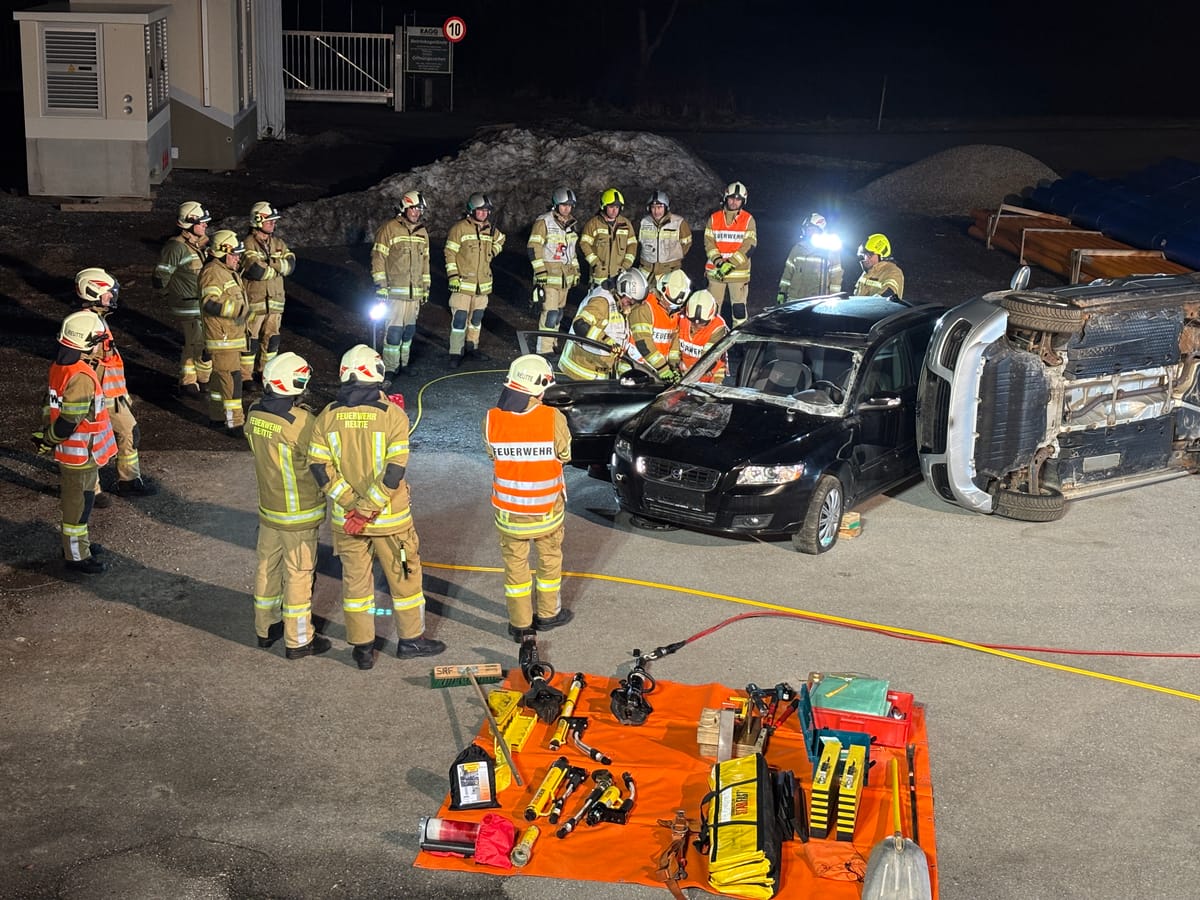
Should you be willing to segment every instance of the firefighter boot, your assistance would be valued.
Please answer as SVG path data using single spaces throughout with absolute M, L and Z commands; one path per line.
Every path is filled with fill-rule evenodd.
M 320 635 L 316 635 L 308 644 L 301 647 L 293 648 L 287 648 L 285 652 L 286 658 L 290 660 L 299 659 L 312 655 L 317 655 L 322 654 L 331 649 L 332 643 L 330 639 Z
M 257 641 L 258 647 L 265 649 L 271 648 L 275 642 L 284 636 L 284 626 L 282 620 L 271 624 L 268 629 L 268 633 L 266 637 L 258 636 Z
M 536 631 L 547 631 L 568 623 L 573 619 L 573 610 L 566 608 L 562 608 L 558 613 L 551 617 L 542 617 L 534 616 L 533 627 Z
M 446 646 L 444 642 L 434 639 L 430 639 L 422 636 L 411 639 L 399 639 L 397 645 L 397 658 L 404 659 L 438 655 L 443 652 Z
M 360 645 L 354 645 L 352 656 L 359 669 L 366 670 L 373 668 L 375 661 L 375 653 L 374 642 Z

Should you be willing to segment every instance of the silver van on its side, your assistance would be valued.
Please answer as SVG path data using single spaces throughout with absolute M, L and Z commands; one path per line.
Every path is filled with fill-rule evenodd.
M 1029 521 L 1051 521 L 1062 517 L 1068 500 L 1200 471 L 1200 273 L 1185 275 L 1134 277 L 1030 291 L 1015 277 L 1013 290 L 992 292 L 951 309 L 939 320 L 926 355 L 918 392 L 918 447 L 923 477 L 938 496 L 969 509 Z

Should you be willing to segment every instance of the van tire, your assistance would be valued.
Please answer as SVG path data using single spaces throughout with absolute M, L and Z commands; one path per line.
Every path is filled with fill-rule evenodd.
M 1077 307 L 1044 302 L 1034 302 L 1015 295 L 1001 297 L 1000 304 L 1008 313 L 1008 322 L 1010 327 L 1025 330 L 1038 331 L 1055 334 L 1068 334 L 1078 331 L 1083 321 L 1083 311 Z

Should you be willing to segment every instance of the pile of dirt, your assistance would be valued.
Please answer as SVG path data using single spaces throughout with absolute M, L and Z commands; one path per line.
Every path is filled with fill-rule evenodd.
M 972 208 L 994 208 L 1011 195 L 1018 195 L 1042 181 L 1058 179 L 1058 175 L 1039 160 L 1016 149 L 996 145 L 970 144 L 945 150 L 870 182 L 852 195 L 852 199 L 865 205 L 901 210 L 909 213 L 933 216 L 966 216 Z

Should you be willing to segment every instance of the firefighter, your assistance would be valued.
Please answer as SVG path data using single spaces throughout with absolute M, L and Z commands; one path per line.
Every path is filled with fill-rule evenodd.
M 101 548 L 90 543 L 88 525 L 98 482 L 98 470 L 118 453 L 117 444 L 106 407 L 103 387 L 94 367 L 103 353 L 108 331 L 101 317 L 89 310 L 80 310 L 66 317 L 59 328 L 57 356 L 49 371 L 48 399 L 42 433 L 37 434 L 41 449 L 50 450 L 59 466 L 62 546 L 67 570 L 89 575 L 102 573 L 108 566 L 94 555 Z
M 678 367 L 680 358 L 678 317 L 690 291 L 690 279 L 681 268 L 659 277 L 657 289 L 649 293 L 646 301 L 633 307 L 628 316 L 631 343 L 630 356 L 639 359 L 655 369 L 661 379 L 669 385 L 679 380 L 680 374 Z
M 527 246 L 533 270 L 535 304 L 541 303 L 538 330 L 556 331 L 560 328 L 562 313 L 569 291 L 580 281 L 580 268 L 577 252 L 578 224 L 573 214 L 576 204 L 576 195 L 571 189 L 560 187 L 553 192 L 549 210 L 534 220 Z M 538 338 L 536 351 L 545 355 L 555 350 L 555 340 L 547 338 Z
M 167 304 L 169 312 L 181 329 L 183 340 L 180 361 L 179 387 L 181 391 L 198 396 L 207 393 L 212 364 L 204 356 L 205 341 L 200 308 L 198 274 L 208 258 L 207 248 L 209 243 L 207 228 L 211 218 L 209 211 L 196 201 L 186 201 L 179 206 L 177 214 L 179 233 L 170 238 L 163 247 L 153 277 L 153 286 Z
M 800 240 L 791 248 L 780 279 L 776 300 L 780 304 L 796 299 L 841 292 L 843 274 L 840 252 L 841 243 L 837 236 L 826 233 L 827 223 L 825 217 L 815 211 L 806 218 L 802 227 Z
M 247 345 L 241 356 L 243 389 L 253 389 L 255 376 L 261 379 L 264 367 L 279 351 L 281 322 L 286 300 L 284 279 L 295 271 L 295 255 L 275 232 L 281 214 L 269 202 L 259 201 L 251 209 L 251 230 L 244 240 L 245 251 L 241 259 L 241 272 L 251 313 L 247 325 Z
M 684 373 L 691 369 L 710 347 L 725 337 L 728 332 L 726 322 L 719 313 L 717 302 L 709 290 L 698 290 L 691 294 L 687 301 L 684 312 L 679 321 L 680 366 Z M 698 379 L 703 382 L 723 383 L 726 370 L 725 360 L 721 360 Z
M 623 270 L 633 266 L 638 247 L 636 234 L 632 224 L 622 213 L 625 202 L 622 193 L 613 187 L 602 192 L 599 211 L 584 225 L 579 241 L 580 248 L 589 266 L 590 285 L 594 288 Z
M 105 400 L 106 408 L 118 448 L 116 459 L 119 493 L 128 496 L 144 496 L 156 493 L 156 489 L 147 483 L 141 475 L 139 454 L 140 430 L 132 411 L 132 403 L 126 382 L 123 358 L 117 349 L 107 322 L 108 315 L 118 307 L 119 282 L 102 268 L 89 268 L 78 272 L 75 279 L 76 293 L 84 308 L 99 315 L 104 322 L 107 333 L 97 367 Z M 97 484 L 95 505 L 108 506 L 107 502 L 101 502 L 101 488 Z
M 646 214 L 639 223 L 638 238 L 640 256 L 639 267 L 649 282 L 653 283 L 661 276 L 681 268 L 683 261 L 691 247 L 693 239 L 690 227 L 683 217 L 670 211 L 670 202 L 668 194 L 660 189 L 651 194 L 646 206 Z
M 755 218 L 744 208 L 749 193 L 743 183 L 734 181 L 726 187 L 721 207 L 712 213 L 706 226 L 704 240 L 707 259 L 706 268 L 709 289 L 717 302 L 719 310 L 728 291 L 733 327 L 737 327 L 748 319 L 748 299 L 751 264 L 750 256 L 757 243 Z
M 608 349 L 602 350 L 573 341 L 566 343 L 558 363 L 564 374 L 572 380 L 580 381 L 608 379 L 620 364 L 620 356 L 628 345 L 630 336 L 627 317 L 634 307 L 646 299 L 648 288 L 644 275 L 637 268 L 622 273 L 591 290 L 583 300 L 571 327 L 572 333 L 601 342 Z
M 494 466 L 492 502 L 505 572 L 505 594 L 509 634 L 519 643 L 534 631 L 546 631 L 570 622 L 574 612 L 561 606 L 560 594 L 565 513 L 564 463 L 570 462 L 570 433 L 564 413 L 541 402 L 541 396 L 554 379 L 549 363 L 540 355 L 530 354 L 518 357 L 510 366 L 497 406 L 489 410 L 482 421 L 485 449 Z M 536 551 L 536 607 L 533 600 L 534 582 L 530 569 L 530 551 Z
M 398 637 L 397 656 L 402 659 L 437 655 L 446 648 L 443 642 L 425 637 L 425 606 L 418 536 L 412 520 L 409 485 L 405 477 L 409 451 L 409 420 L 403 409 L 388 400 L 382 389 L 386 370 L 379 353 L 361 343 L 343 354 L 339 371 L 340 388 L 337 397 L 318 415 L 309 451 L 310 468 L 321 489 L 332 502 L 333 549 L 342 562 L 342 597 L 347 639 L 353 646 L 353 657 L 360 670 L 374 666 L 375 618 L 373 564 L 378 558 L 390 587 Z
M 891 243 L 883 233 L 871 234 L 859 247 L 857 255 L 863 271 L 856 284 L 854 294 L 860 296 L 882 296 L 902 299 L 904 288 L 904 276 L 902 270 L 893 260 Z
M 309 468 L 309 452 L 316 416 L 300 402 L 313 371 L 304 359 L 291 351 L 273 356 L 263 368 L 263 396 L 247 410 L 245 433 L 255 464 L 259 515 L 254 599 L 254 616 L 258 647 L 269 648 L 282 636 L 285 640 L 285 657 L 291 660 L 324 653 L 331 648 L 331 640 L 314 632 L 311 601 L 317 558 L 318 530 L 325 518 L 326 504 Z
M 427 301 L 431 282 L 429 234 L 421 219 L 427 207 L 421 191 L 411 190 L 404 193 L 395 217 L 384 223 L 375 233 L 371 256 L 371 275 L 378 295 L 388 306 L 382 355 L 388 378 L 408 371 L 420 306 Z
M 201 310 L 205 336 L 205 357 L 212 366 L 212 384 L 209 389 L 209 417 L 211 426 L 225 429 L 231 436 L 242 437 L 244 418 L 242 398 L 241 356 L 247 344 L 246 326 L 249 316 L 249 308 L 239 267 L 244 246 L 232 230 L 220 230 L 213 235 L 210 247 L 212 258 L 200 271 Z
M 474 355 L 485 358 L 478 350 L 482 321 L 493 287 L 492 262 L 504 247 L 505 235 L 489 221 L 493 206 L 487 194 L 475 193 L 468 198 L 465 217 L 452 226 L 447 236 L 444 249 L 449 286 L 452 318 L 449 342 L 450 366 L 457 368 L 466 356 Z

